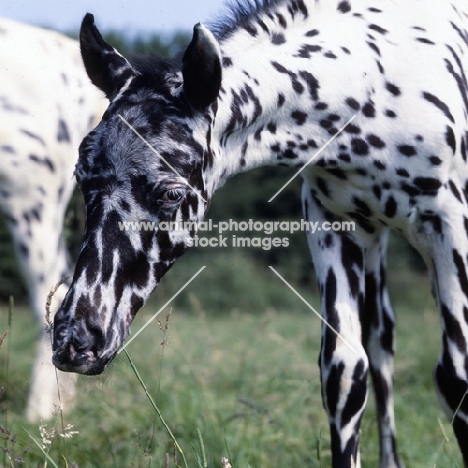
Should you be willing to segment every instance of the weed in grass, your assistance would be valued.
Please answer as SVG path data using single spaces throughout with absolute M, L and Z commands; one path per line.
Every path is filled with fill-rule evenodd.
M 124 350 L 133 371 L 144 391 L 164 428 L 171 439 L 174 445 L 175 450 L 174 455 L 174 464 L 178 467 L 176 454 L 179 453 L 186 468 L 188 468 L 188 464 L 184 452 L 176 438 L 166 422 L 159 408 L 149 392 L 147 387 L 136 367 L 127 350 Z M 192 444 L 196 461 L 198 465 L 198 468 L 208 468 L 208 464 L 202 434 L 199 428 L 196 428 L 197 439 L 198 443 L 198 449 Z M 166 334 L 169 327 L 169 322 L 172 312 L 172 308 L 166 315 L 166 322 L 164 326 L 158 318 L 159 327 L 163 334 L 161 361 L 164 353 L 164 348 L 167 344 L 167 338 Z M 232 468 L 227 458 L 222 458 L 221 461 L 223 467 Z M 169 468 L 170 464 L 170 459 L 168 454 L 166 452 L 165 459 L 165 467 Z M 158 397 L 160 389 L 162 363 L 161 363 L 159 379 L 158 380 Z M 155 432 L 155 430 L 153 426 L 153 436 Z
M 186 468 L 189 468 L 183 451 L 176 439 L 171 430 L 165 421 L 159 409 L 151 395 L 148 390 L 136 367 L 127 351 L 125 349 L 124 351 L 136 376 L 151 404 L 153 408 L 156 412 L 160 420 L 181 456 L 184 462 Z
M 1 335 L 0 336 L 0 349 L 8 333 L 8 330 L 7 330 Z
M 198 464 L 198 468 L 208 468 L 208 466 L 206 456 L 204 443 L 201 432 L 199 428 L 196 429 L 197 435 L 199 454 L 196 450 L 195 446 L 192 444 L 197 462 Z
M 60 280 L 56 285 L 52 287 L 46 299 L 45 308 L 45 330 L 51 335 L 53 328 L 53 322 L 51 316 L 52 316 L 51 309 L 52 301 L 54 296 L 58 290 L 61 285 L 68 279 L 65 277 Z
M 73 424 L 64 424 L 62 406 L 60 402 L 53 415 L 55 422 L 51 430 L 43 421 L 39 426 L 39 438 L 34 437 L 32 433 L 23 426 L 24 430 L 40 451 L 43 457 L 42 467 L 50 465 L 58 468 L 58 463 L 50 456 L 50 452 L 54 439 L 62 440 L 69 439 L 78 434 L 78 431 L 73 430 Z M 0 449 L 4 454 L 4 466 L 16 467 L 17 465 L 26 463 L 25 456 L 30 452 L 29 446 L 17 452 L 15 445 L 17 442 L 17 434 L 10 430 L 7 425 L 0 425 L 0 438 L 3 442 L 3 446 L 0 446 Z M 46 330 L 50 332 L 53 326 L 50 311 L 50 306 L 53 296 L 63 281 L 61 281 L 53 288 L 47 298 L 46 307 L 46 320 L 45 324 Z M 6 386 L 8 386 L 8 380 L 10 373 L 10 357 L 12 354 L 10 351 L 11 342 L 9 342 L 7 351 L 5 371 L 5 376 Z M 8 313 L 8 325 L 11 330 L 14 305 L 13 298 L 10 298 Z M 0 337 L 0 349 L 8 333 L 4 332 Z M 9 406 L 7 403 L 4 410 L 5 415 L 4 420 L 7 421 L 7 417 Z M 5 385 L 0 388 L 0 397 L 6 393 Z M 76 465 L 69 465 L 64 455 L 61 455 L 67 467 Z M 58 389 L 58 377 L 56 371 L 57 387 Z M 61 428 L 59 430 L 59 419 Z M 60 401 L 60 393 L 58 396 Z
M 458 466 L 456 459 L 455 452 L 450 442 L 450 440 L 444 427 L 440 419 L 438 419 L 438 424 L 441 430 L 443 438 L 439 448 L 436 454 L 435 462 L 432 468 L 436 468 L 439 459 L 443 450 L 446 449 L 451 458 L 452 458 L 453 466 L 458 468 L 459 464 Z M 468 389 L 463 396 L 458 406 L 455 411 L 450 424 L 452 427 L 456 416 L 462 405 L 465 399 L 468 395 Z
M 26 448 L 17 453 L 16 451 L 17 435 L 13 433 L 2 425 L 0 425 L 0 438 L 2 441 L 2 446 L 0 446 L 0 450 L 3 452 L 6 459 L 10 467 L 13 468 L 24 463 L 25 461 L 24 457 L 28 452 L 30 448 Z M 1 390 L 0 393 L 1 396 Z
M 170 318 L 172 313 L 172 307 L 167 313 L 165 318 L 165 322 L 164 326 L 159 317 L 157 320 L 159 328 L 163 335 L 161 343 L 161 349 L 160 362 L 158 376 L 158 385 L 156 399 L 156 404 L 158 404 L 161 389 L 161 385 L 162 371 L 164 359 L 164 352 L 165 348 L 168 343 L 169 338 L 167 334 L 169 327 Z M 155 416 L 152 428 L 151 436 L 148 441 L 145 451 L 145 454 L 150 457 L 151 457 L 152 449 L 154 442 L 156 431 L 157 418 L 159 417 L 155 413 Z M 150 459 L 148 468 L 151 468 L 151 458 Z
M 57 427 L 57 418 L 54 426 L 50 429 L 48 429 L 48 425 L 42 422 L 39 427 L 40 440 L 37 440 L 26 428 L 22 427 L 41 452 L 44 457 L 44 467 L 46 467 L 48 461 L 54 468 L 58 468 L 58 463 L 50 455 L 53 441 L 58 438 L 65 439 L 70 439 L 80 432 L 72 430 L 74 425 L 68 424 L 60 430 Z M 68 468 L 68 462 L 65 456 L 62 454 L 65 464 Z
M 449 453 L 452 457 L 453 467 L 460 467 L 455 459 L 453 449 L 451 445 L 450 440 L 444 427 L 442 422 L 439 417 L 438 424 L 441 430 L 442 435 L 443 439 L 437 452 L 435 457 L 435 461 L 432 468 L 437 468 L 439 460 L 443 451 L 446 446 Z
M 51 346 L 53 349 L 53 330 L 54 324 L 52 318 L 51 307 L 53 298 L 62 284 L 63 284 L 67 281 L 68 277 L 64 277 L 57 282 L 51 289 L 46 299 L 45 308 L 45 322 L 44 324 L 45 330 L 48 335 L 51 342 Z M 69 425 L 65 427 L 64 421 L 62 400 L 60 390 L 58 371 L 55 367 L 55 378 L 56 382 L 57 394 L 59 405 L 56 410 L 55 414 L 60 416 L 61 423 L 62 429 L 61 431 L 62 437 L 70 432 L 67 430 Z
M 24 463 L 25 461 L 24 457 L 30 449 L 27 447 L 18 453 L 16 451 L 17 435 L 5 426 L 0 425 L 0 439 L 2 442 L 0 449 L 4 455 L 4 466 L 8 462 L 9 466 L 13 468 Z M 10 297 L 9 306 L 8 325 L 11 329 L 13 307 L 14 303 L 12 297 Z M 1 348 L 8 334 L 8 329 L 0 335 L 0 348 Z M 7 351 L 6 372 L 6 376 L 8 379 L 9 361 L 9 350 Z M 0 388 L 0 398 L 7 392 L 3 384 Z M 7 408 L 6 406 L 5 411 L 5 421 L 7 421 Z
M 157 320 L 159 328 L 163 335 L 163 338 L 161 342 L 161 353 L 159 370 L 158 387 L 157 392 L 156 403 L 158 403 L 159 399 L 161 386 L 162 370 L 164 358 L 164 352 L 166 345 L 168 345 L 169 336 L 167 334 L 169 328 L 169 324 L 172 312 L 172 307 L 166 315 L 166 320 L 164 326 L 159 318 Z
M 8 380 L 9 378 L 9 371 L 11 351 L 11 340 L 9 340 L 6 354 L 5 377 L 5 383 L 3 388 L 2 386 L 4 392 L 7 393 L 8 392 L 9 384 Z M 8 330 L 3 333 L 1 342 L 3 342 L 12 326 L 12 319 L 14 304 L 14 300 L 11 295 L 9 299 L 8 312 Z M 8 426 L 7 422 L 8 420 L 8 406 L 6 406 L 4 413 L 4 420 L 6 425 Z

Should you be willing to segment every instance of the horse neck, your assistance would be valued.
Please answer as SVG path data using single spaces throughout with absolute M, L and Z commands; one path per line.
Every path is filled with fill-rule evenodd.
M 237 85 L 223 87 L 221 96 L 218 101 L 218 108 L 214 124 L 211 147 L 214 158 L 214 162 L 210 176 L 212 189 L 208 192 L 213 191 L 229 177 L 238 173 L 247 171 L 256 167 L 268 165 L 279 165 L 301 166 L 307 159 L 306 153 L 300 154 L 294 151 L 292 147 L 292 139 L 308 139 L 304 136 L 298 136 L 302 133 L 299 128 L 294 130 L 295 138 L 291 138 L 291 115 L 295 111 L 292 96 L 283 96 L 272 87 L 268 89 L 268 93 L 260 95 L 260 88 L 252 83 L 252 78 L 245 76 Z M 230 75 L 226 73 L 226 78 Z
M 321 40 L 314 37 L 314 28 L 319 27 L 323 18 L 336 14 L 336 7 L 319 8 L 305 15 L 298 11 L 293 14 L 284 13 L 283 18 L 287 23 L 287 27 L 274 15 L 260 15 L 261 22 L 254 23 L 257 30 L 255 35 L 244 29 L 240 29 L 220 42 L 223 61 L 223 78 L 221 92 L 214 107 L 216 111 L 212 126 L 211 147 L 215 162 L 206 177 L 208 193 L 212 193 L 227 177 L 263 165 L 283 165 L 299 167 L 307 163 L 332 134 L 324 130 L 312 117 L 313 107 L 320 105 L 319 92 L 325 81 L 319 75 L 333 76 L 336 60 L 320 57 L 317 63 L 305 57 L 299 57 L 302 47 L 305 55 L 312 54 L 314 44 Z M 353 114 L 351 108 L 343 111 L 343 117 L 350 118 Z M 312 7 L 315 2 L 307 2 L 307 9 Z M 326 72 L 320 68 L 323 64 L 328 65 Z

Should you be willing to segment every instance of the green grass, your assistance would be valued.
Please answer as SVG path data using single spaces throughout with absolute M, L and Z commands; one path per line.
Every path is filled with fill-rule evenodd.
M 199 440 L 201 433 L 207 466 L 221 468 L 220 457 L 228 457 L 233 468 L 324 467 L 330 466 L 330 449 L 328 423 L 321 402 L 317 358 L 320 345 L 320 322 L 301 302 L 292 299 L 293 309 L 280 312 L 272 307 L 259 310 L 235 307 L 219 315 L 206 313 L 193 287 L 190 312 L 174 308 L 167 331 L 160 329 L 155 321 L 127 349 L 150 394 L 185 455 L 189 468 L 204 466 Z M 126 356 L 123 352 L 114 364 L 102 377 L 80 378 L 76 409 L 64 420 L 80 433 L 68 439 L 56 437 L 51 441 L 50 456 L 60 467 L 65 466 L 64 455 L 70 467 L 165 467 L 166 452 L 170 454 L 170 467 L 175 467 L 174 452 L 179 466 L 184 466 L 182 458 L 140 384 Z M 406 466 L 421 468 L 462 466 L 456 443 L 449 424 L 439 408 L 432 381 L 432 371 L 437 358 L 440 328 L 433 300 L 429 296 L 427 281 L 423 278 L 414 283 L 409 295 L 394 294 L 398 318 L 395 399 L 399 449 Z M 0 423 L 17 436 L 14 443 L 0 440 L 0 447 L 10 444 L 17 455 L 28 446 L 24 464 L 15 466 L 35 467 L 44 466 L 45 457 L 25 431 L 40 441 L 39 426 L 27 424 L 22 413 L 26 401 L 31 357 L 34 347 L 35 326 L 27 309 L 16 308 L 11 328 L 0 351 L 0 387 L 6 384 L 6 393 L 0 397 Z M 378 466 L 378 447 L 374 405 L 371 396 L 362 425 L 362 465 L 369 468 Z M 165 296 L 148 306 L 137 317 L 132 330 L 137 331 L 169 296 Z M 8 328 L 7 308 L 0 308 L 0 334 Z M 0 453 L 0 465 L 10 466 L 7 458 Z M 406 281 L 400 274 L 393 286 L 398 291 L 399 281 Z M 8 377 L 4 371 L 8 359 L 9 365 Z

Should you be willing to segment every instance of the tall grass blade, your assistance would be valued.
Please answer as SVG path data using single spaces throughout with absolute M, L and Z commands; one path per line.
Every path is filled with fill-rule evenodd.
M 321 430 L 319 436 L 317 439 L 316 453 L 317 459 L 319 462 L 319 467 L 322 468 L 322 433 Z
M 14 300 L 13 296 L 10 296 L 9 299 L 8 323 L 8 327 L 11 328 L 12 322 L 12 315 L 14 307 Z
M 5 369 L 5 379 L 4 392 L 7 396 L 9 393 L 9 375 L 10 361 L 12 341 L 11 338 L 12 318 L 14 306 L 14 300 L 13 296 L 9 296 L 8 319 L 8 330 L 10 333 L 10 338 L 7 343 L 7 351 Z M 8 405 L 6 405 L 5 410 L 5 416 L 4 423 L 7 428 L 8 426 Z M 6 336 L 6 332 L 4 333 L 2 341 Z
M 451 421 L 451 425 L 453 426 L 454 421 L 465 399 L 468 395 L 468 389 L 464 394 L 462 398 L 459 403 L 459 404 L 454 413 L 453 417 Z
M 124 351 L 129 361 L 130 365 L 149 400 L 154 409 L 157 413 L 160 420 L 181 456 L 184 462 L 186 468 L 189 468 L 183 451 L 169 427 L 165 421 L 159 409 L 154 401 L 145 384 L 130 356 L 125 348 Z
M 37 446 L 45 457 L 52 465 L 54 468 L 58 468 L 58 466 L 57 464 L 49 455 L 43 448 L 41 444 L 33 437 L 27 429 L 22 426 L 25 431 L 31 439 Z
M 226 437 L 224 437 L 224 442 L 226 449 L 229 461 L 230 460 L 232 460 L 232 458 L 229 448 Z M 231 464 L 232 466 L 232 463 Z
M 206 457 L 205 451 L 204 444 L 201 432 L 199 428 L 196 429 L 197 435 L 197 437 L 201 454 L 202 458 L 202 466 L 203 468 L 207 468 L 208 466 L 207 462 Z
M 193 449 L 197 464 L 198 468 L 203 468 L 202 461 L 201 457 L 200 456 L 197 452 L 195 445 L 193 443 L 191 444 Z

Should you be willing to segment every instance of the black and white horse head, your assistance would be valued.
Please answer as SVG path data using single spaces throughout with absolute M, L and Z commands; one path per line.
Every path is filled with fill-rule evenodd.
M 86 202 L 87 216 L 83 245 L 77 263 L 72 286 L 55 318 L 54 362 L 60 369 L 88 374 L 101 373 L 112 360 L 129 331 L 132 320 L 165 273 L 186 250 L 194 237 L 197 225 L 204 217 L 212 191 L 205 184 L 204 173 L 212 164 L 213 155 L 209 143 L 214 110 L 212 106 L 220 92 L 221 68 L 219 49 L 213 35 L 201 25 L 195 26 L 193 38 L 183 57 L 172 60 L 157 58 L 147 61 L 130 62 L 104 41 L 94 24 L 93 16 L 88 13 L 83 22 L 80 37 L 82 56 L 91 81 L 104 92 L 111 102 L 100 124 L 82 142 L 75 174 Z M 156 228 L 148 231 L 125 230 L 125 223 L 136 220 L 151 222 Z M 156 229 L 161 222 L 177 222 L 180 228 L 169 231 Z

